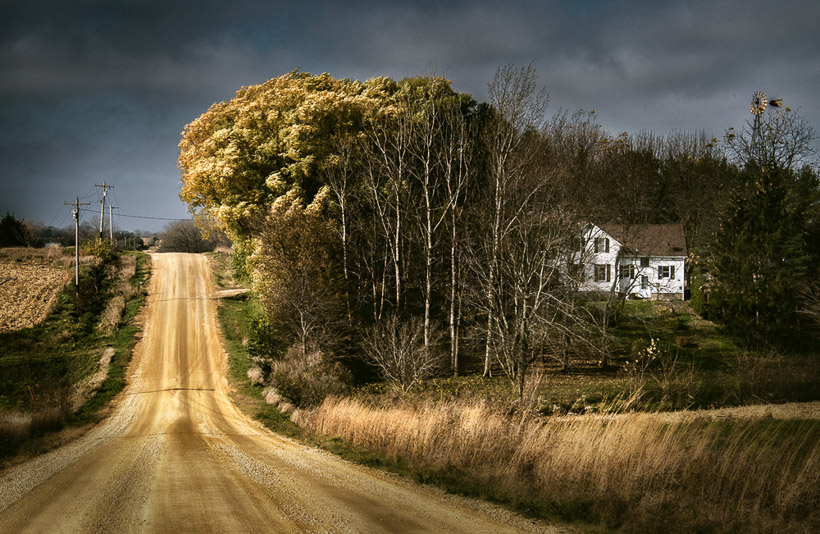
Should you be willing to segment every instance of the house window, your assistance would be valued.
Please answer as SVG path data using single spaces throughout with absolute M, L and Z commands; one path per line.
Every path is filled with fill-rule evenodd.
M 627 265 L 619 265 L 619 279 L 628 279 L 630 280 L 635 278 L 635 264 L 631 264 Z
M 646 268 L 649 267 L 649 257 L 641 257 L 640 261 L 640 265 L 642 268 Z
M 610 282 L 611 278 L 611 264 L 596 264 L 594 272 L 595 282 Z
M 584 248 L 584 239 L 582 238 L 576 237 L 572 239 L 572 249 L 575 251 L 579 252 L 583 252 Z
M 675 279 L 675 266 L 658 266 L 658 279 Z
M 594 243 L 594 253 L 609 253 L 609 238 L 595 238 Z
M 584 280 L 584 265 L 579 263 L 580 264 L 570 264 L 568 269 L 568 273 L 570 277 L 578 281 L 583 282 Z
M 648 276 L 642 275 L 641 278 L 641 289 L 644 290 L 648 289 L 649 283 Z

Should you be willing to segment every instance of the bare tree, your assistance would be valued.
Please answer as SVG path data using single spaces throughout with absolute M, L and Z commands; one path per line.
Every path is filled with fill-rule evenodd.
M 440 359 L 435 351 L 429 350 L 424 346 L 424 326 L 417 318 L 403 319 L 393 312 L 388 318 L 372 327 L 364 339 L 364 349 L 367 360 L 377 368 L 385 380 L 397 386 L 403 391 L 411 389 L 421 381 L 435 374 L 440 369 Z
M 508 231 L 510 221 L 503 219 L 508 201 L 508 187 L 520 177 L 522 170 L 534 155 L 530 150 L 532 145 L 522 146 L 527 134 L 541 129 L 548 100 L 546 92 L 537 90 L 536 74 L 532 65 L 520 68 L 510 64 L 498 69 L 489 88 L 490 103 L 494 114 L 485 132 L 484 144 L 488 153 L 489 171 L 491 183 L 490 234 L 487 258 L 488 268 L 485 283 L 485 296 L 487 319 L 484 365 L 484 376 L 490 376 L 491 370 L 494 324 L 497 320 L 496 309 L 499 272 L 499 260 L 504 232 Z
M 451 105 L 444 117 L 446 123 L 442 149 L 443 180 L 446 188 L 446 204 L 449 215 L 449 257 L 450 274 L 448 297 L 448 319 L 450 343 L 450 363 L 454 376 L 459 374 L 459 343 L 463 301 L 462 268 L 463 233 L 462 218 L 467 188 L 469 184 L 473 149 L 470 132 L 466 118 L 458 105 Z
M 580 297 L 578 289 L 578 273 L 569 273 L 565 261 L 572 252 L 572 237 L 576 235 L 579 225 L 578 218 L 568 206 L 560 203 L 558 189 L 551 176 L 542 174 L 543 165 L 534 165 L 510 193 L 508 206 L 525 206 L 505 215 L 506 224 L 498 258 L 497 285 L 494 292 L 491 350 L 496 362 L 513 383 L 519 395 L 523 396 L 527 372 L 533 363 L 549 358 L 567 365 L 573 347 L 596 351 L 596 326 L 589 316 L 589 309 Z
M 761 168 L 797 169 L 805 165 L 817 166 L 817 149 L 815 145 L 817 134 L 811 125 L 794 110 L 788 107 L 782 110 L 770 111 L 758 115 L 748 120 L 744 128 L 739 132 L 732 128 L 727 131 L 725 137 L 729 155 L 739 167 L 755 161 Z
M 593 216 L 601 200 L 592 194 L 598 175 L 597 168 L 606 143 L 606 134 L 596 120 L 595 111 L 580 110 L 570 114 L 563 111 L 555 115 L 549 122 L 545 131 L 546 147 L 551 158 L 551 166 L 562 175 L 558 182 L 562 190 L 562 197 L 578 210 Z
M 415 126 L 409 147 L 409 151 L 415 164 L 407 168 L 419 189 L 423 203 L 418 221 L 421 230 L 425 263 L 423 292 L 424 304 L 424 349 L 429 350 L 431 326 L 431 304 L 433 288 L 433 275 L 434 245 L 437 238 L 437 232 L 446 215 L 446 210 L 439 195 L 441 175 L 441 148 L 442 122 L 440 101 L 444 95 L 442 89 L 450 89 L 443 80 L 430 77 L 421 89 L 425 93 L 419 98 L 410 98 L 409 111 L 414 118 Z
M 370 207 L 388 247 L 387 254 L 393 267 L 394 297 L 393 307 L 399 311 L 402 306 L 405 274 L 403 250 L 406 230 L 405 225 L 408 189 L 410 157 L 409 149 L 413 134 L 413 120 L 405 106 L 396 106 L 387 111 L 371 118 L 366 133 L 366 140 L 363 147 L 364 168 L 363 177 L 368 196 Z
M 356 172 L 356 153 L 355 139 L 350 135 L 335 137 L 331 144 L 334 155 L 326 161 L 323 170 L 327 182 L 333 195 L 339 210 L 339 234 L 342 250 L 342 266 L 345 283 L 345 303 L 349 325 L 352 320 L 352 314 L 349 291 L 351 283 L 350 277 L 349 254 L 351 203 L 351 199 L 355 185 L 354 180 Z
M 432 304 L 434 296 L 436 276 L 433 269 L 444 260 L 436 253 L 443 228 L 450 222 L 450 309 L 449 313 L 451 354 L 451 364 L 457 365 L 455 277 L 458 266 L 455 255 L 458 236 L 458 206 L 467 172 L 468 155 L 463 154 L 466 147 L 466 120 L 461 111 L 461 101 L 458 95 L 451 90 L 447 81 L 439 77 L 431 76 L 420 79 L 423 83 L 415 88 L 416 94 L 410 99 L 408 107 L 414 119 L 415 126 L 410 147 L 413 163 L 408 169 L 422 200 L 415 218 L 418 223 L 424 260 L 424 280 L 422 288 L 424 303 L 424 331 L 425 347 L 430 347 L 432 326 Z
M 736 170 L 717 147 L 717 139 L 710 139 L 703 132 L 693 134 L 675 133 L 667 137 L 665 145 L 666 152 L 663 159 L 662 178 L 667 185 L 668 201 L 675 218 L 684 225 L 687 250 L 695 251 L 703 236 L 716 228 L 718 215 L 723 209 L 728 198 L 726 193 L 736 184 L 737 174 Z
M 193 220 L 183 220 L 174 222 L 168 225 L 161 237 L 161 241 L 160 252 L 184 252 L 197 253 L 213 251 L 218 244 L 226 241 L 224 234 L 220 240 L 222 234 L 213 229 L 205 229 L 199 228 Z

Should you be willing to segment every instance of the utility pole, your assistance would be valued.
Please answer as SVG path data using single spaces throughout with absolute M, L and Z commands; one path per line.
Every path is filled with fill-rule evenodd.
M 109 220 L 110 240 L 112 245 L 114 245 L 113 226 L 113 217 L 112 210 L 114 209 L 118 209 L 118 207 L 117 206 L 113 206 L 109 204 Z
M 102 240 L 103 234 L 104 213 L 105 201 L 108 188 L 111 189 L 115 186 L 111 185 L 107 185 L 105 180 L 102 185 L 98 184 L 95 184 L 96 187 L 101 187 L 102 189 L 101 211 L 100 220 L 99 235 L 99 239 Z
M 77 196 L 74 203 L 64 202 L 64 204 L 74 206 L 73 215 L 75 222 L 75 290 L 79 291 L 79 214 L 79 207 L 83 205 L 90 205 L 90 203 L 79 203 L 79 199 Z

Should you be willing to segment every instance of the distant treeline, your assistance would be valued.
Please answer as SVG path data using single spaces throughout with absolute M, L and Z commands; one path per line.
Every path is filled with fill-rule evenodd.
M 16 218 L 13 214 L 7 212 L 0 222 L 0 247 L 42 247 L 51 244 L 57 244 L 61 246 L 75 246 L 75 226 L 55 227 Z M 114 229 L 114 237 L 120 248 L 138 248 L 142 242 L 139 238 L 154 235 L 154 233 L 137 230 L 133 231 L 125 231 Z M 99 238 L 99 225 L 88 221 L 82 221 L 79 226 L 79 236 L 81 244 Z M 108 231 L 106 227 L 104 236 L 108 237 Z

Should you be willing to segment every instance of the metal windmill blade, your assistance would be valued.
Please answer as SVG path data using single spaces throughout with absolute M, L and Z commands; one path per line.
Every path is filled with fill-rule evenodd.
M 750 112 L 755 115 L 761 115 L 766 109 L 768 105 L 768 100 L 764 92 L 760 91 L 756 91 L 753 95 L 752 101 L 750 105 Z

